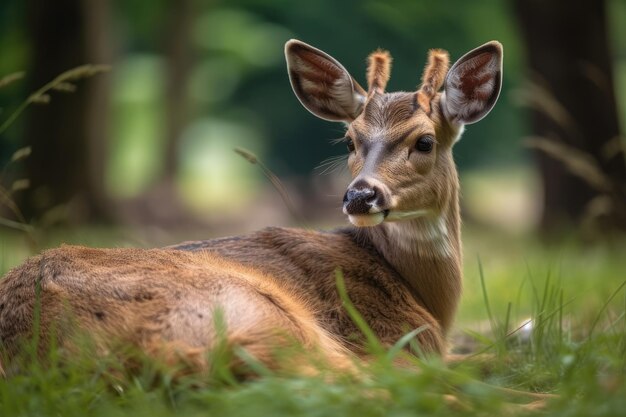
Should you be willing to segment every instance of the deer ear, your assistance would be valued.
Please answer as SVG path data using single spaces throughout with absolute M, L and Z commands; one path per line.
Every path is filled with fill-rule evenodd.
M 315 115 L 326 120 L 351 122 L 359 115 L 362 110 L 365 99 L 366 93 L 339 62 L 327 54 L 307 44 L 297 40 L 289 40 L 285 46 L 285 53 L 290 81 L 293 91 L 305 108 Z
M 502 45 L 496 41 L 491 41 L 467 53 L 456 62 L 449 71 L 444 83 L 443 111 L 448 121 L 454 124 L 468 124 L 477 122 L 487 115 L 496 103 L 501 89 L 502 73 L 502 58 L 503 52 Z

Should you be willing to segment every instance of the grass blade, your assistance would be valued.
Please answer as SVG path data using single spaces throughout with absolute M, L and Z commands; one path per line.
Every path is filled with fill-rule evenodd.
M 626 280 L 619 285 L 619 286 L 611 295 L 603 305 L 597 315 L 589 331 L 588 336 L 589 340 L 591 338 L 594 331 L 600 320 L 602 315 L 608 307 L 610 303 L 614 298 L 626 285 Z
M 482 263 L 480 258 L 478 255 L 477 259 L 478 263 L 480 280 L 483 298 L 488 317 L 490 322 L 493 334 L 495 335 L 497 330 L 497 324 L 494 319 L 491 309 L 487 292 Z
M 367 345 L 371 353 L 379 357 L 383 357 L 385 354 L 385 350 L 375 334 L 360 313 L 354 306 L 348 295 L 343 275 L 340 269 L 335 270 L 336 283 L 337 289 L 343 306 L 352 320 L 360 331 L 362 332 L 366 339 Z
M 414 338 L 429 327 L 428 325 L 423 325 L 406 334 L 399 339 L 389 350 L 386 355 L 387 359 L 391 361 L 403 350 L 405 346 L 409 344 Z

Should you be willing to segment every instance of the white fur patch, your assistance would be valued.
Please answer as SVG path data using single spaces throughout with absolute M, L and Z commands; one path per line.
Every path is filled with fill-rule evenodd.
M 360 109 L 363 103 L 365 98 L 359 94 L 354 90 L 350 76 L 346 73 L 346 77 L 338 78 L 329 89 L 329 94 L 346 113 L 352 117 L 356 117 L 360 113 Z
M 453 249 L 450 242 L 448 230 L 444 216 L 439 216 L 433 217 L 426 215 L 408 221 L 400 222 L 393 222 L 385 223 L 384 225 L 388 233 L 400 247 L 403 250 L 410 252 L 417 253 L 422 256 L 426 256 L 453 257 Z
M 348 219 L 354 226 L 361 227 L 370 227 L 375 226 L 383 222 L 384 218 L 384 214 L 381 212 L 376 213 L 361 215 L 348 215 Z

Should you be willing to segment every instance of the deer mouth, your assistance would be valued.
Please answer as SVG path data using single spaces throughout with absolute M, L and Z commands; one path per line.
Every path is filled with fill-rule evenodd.
M 384 210 L 379 212 L 364 214 L 348 214 L 348 218 L 351 224 L 357 227 L 371 227 L 376 226 L 380 224 L 385 220 L 389 213 L 389 210 Z

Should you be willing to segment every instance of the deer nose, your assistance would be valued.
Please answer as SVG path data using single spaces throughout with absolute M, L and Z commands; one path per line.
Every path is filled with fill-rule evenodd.
M 350 187 L 344 195 L 343 203 L 346 214 L 357 215 L 370 213 L 370 209 L 374 204 L 375 200 L 377 199 L 378 193 L 375 187 L 372 188 L 368 187 Z

